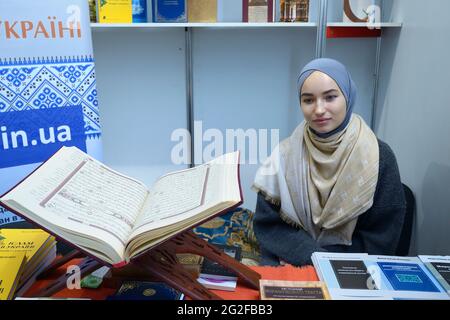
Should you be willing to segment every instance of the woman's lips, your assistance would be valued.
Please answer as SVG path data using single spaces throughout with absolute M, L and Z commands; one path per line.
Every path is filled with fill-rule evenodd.
M 328 122 L 332 119 L 330 118 L 323 118 L 319 119 L 313 120 L 314 123 L 320 126 L 324 126 L 324 125 L 328 124 Z

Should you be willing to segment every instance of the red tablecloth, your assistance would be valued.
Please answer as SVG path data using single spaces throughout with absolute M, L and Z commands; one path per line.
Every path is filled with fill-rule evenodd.
M 309 266 L 301 268 L 294 267 L 290 265 L 284 265 L 286 266 L 274 267 L 269 267 L 255 266 L 249 267 L 261 275 L 262 279 L 275 280 L 286 280 L 309 281 L 318 281 L 317 275 L 313 267 Z M 108 296 L 113 295 L 118 289 L 104 288 L 102 287 L 98 289 L 76 289 L 70 290 L 66 288 L 53 295 L 53 297 L 74 298 L 89 298 L 95 300 L 103 300 Z M 218 290 L 211 290 L 216 294 L 226 300 L 259 300 L 259 291 L 244 286 L 238 282 L 238 285 L 236 291 L 230 292 Z M 78 263 L 81 260 L 74 260 L 59 269 L 49 278 L 36 281 L 27 293 L 27 296 L 32 296 L 34 292 L 36 292 L 50 284 L 52 280 L 66 271 L 68 266 Z

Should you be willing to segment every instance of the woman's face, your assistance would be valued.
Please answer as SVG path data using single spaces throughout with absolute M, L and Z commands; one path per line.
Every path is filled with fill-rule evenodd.
M 332 131 L 338 127 L 345 119 L 347 106 L 345 97 L 334 80 L 326 74 L 319 71 L 315 71 L 306 79 L 301 90 L 300 99 L 301 108 L 305 119 L 311 128 L 320 133 L 327 133 Z

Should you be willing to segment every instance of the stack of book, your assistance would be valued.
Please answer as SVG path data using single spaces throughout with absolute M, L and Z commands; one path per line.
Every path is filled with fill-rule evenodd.
M 22 274 L 25 263 L 25 252 L 0 252 L 0 300 L 11 300 L 13 297 Z
M 377 299 L 390 300 L 413 299 L 449 299 L 448 290 L 444 288 L 443 284 L 448 281 L 448 268 L 440 267 L 435 272 L 447 272 L 447 279 L 438 280 L 419 257 L 381 256 L 351 253 L 333 253 L 315 252 L 312 256 L 313 263 L 320 280 L 326 284 L 332 299 Z
M 5 255 L 24 254 L 25 258 L 25 263 L 20 277 L 17 284 L 15 296 L 19 296 L 26 292 L 35 281 L 37 276 L 52 263 L 56 256 L 56 242 L 54 237 L 43 231 L 38 229 L 0 229 L 0 254 Z M 13 274 L 15 270 L 11 269 L 10 273 Z
M 450 256 L 436 256 L 418 255 L 419 258 L 433 275 L 440 284 L 447 292 L 450 296 Z
M 238 278 L 236 274 L 218 263 L 205 258 L 203 261 L 197 281 L 207 288 L 212 289 L 228 291 L 235 291 L 237 283 Z M 215 246 L 222 250 L 225 253 L 238 261 L 241 261 L 241 255 L 242 251 L 240 247 L 215 244 Z

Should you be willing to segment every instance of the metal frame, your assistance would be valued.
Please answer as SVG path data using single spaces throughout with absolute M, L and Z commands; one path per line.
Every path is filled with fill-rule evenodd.
M 377 47 L 375 63 L 374 78 L 373 98 L 372 99 L 372 114 L 370 126 L 373 131 L 375 131 L 376 119 L 376 112 L 378 101 L 379 78 L 380 73 L 381 57 L 381 52 L 382 38 L 380 37 L 378 38 L 377 39 Z
M 189 167 L 193 167 L 195 162 L 194 145 L 194 113 L 193 90 L 193 73 L 192 40 L 192 28 L 186 27 L 185 30 L 185 50 L 186 72 L 186 107 L 187 125 L 187 129 L 190 135 L 190 141 L 189 154 L 190 162 Z
M 321 58 L 325 56 L 326 48 L 326 36 L 327 20 L 328 4 L 328 0 L 319 0 L 318 18 L 318 22 L 316 38 L 316 58 Z

